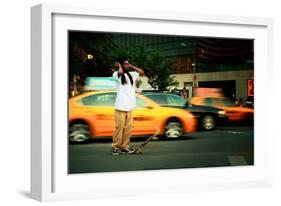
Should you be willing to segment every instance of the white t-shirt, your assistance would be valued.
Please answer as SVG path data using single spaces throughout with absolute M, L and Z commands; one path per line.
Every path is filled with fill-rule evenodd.
M 139 77 L 139 73 L 134 71 L 135 72 L 129 72 L 133 79 L 133 84 L 132 86 L 129 78 L 127 74 L 125 74 L 126 82 L 127 83 L 123 84 L 121 82 L 121 75 L 118 79 L 118 71 L 116 71 L 113 73 L 113 77 L 116 81 L 117 85 L 117 94 L 115 104 L 115 109 L 123 111 L 129 111 L 135 108 L 136 106 L 136 101 L 135 86 L 135 82 Z

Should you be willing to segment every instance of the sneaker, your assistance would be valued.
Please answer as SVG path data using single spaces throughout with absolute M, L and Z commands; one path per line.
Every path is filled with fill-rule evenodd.
M 132 154 L 134 151 L 135 150 L 128 148 L 124 148 L 126 149 L 121 149 L 121 153 L 128 154 Z
M 119 148 L 112 148 L 112 155 L 118 155 L 122 152 L 121 151 Z

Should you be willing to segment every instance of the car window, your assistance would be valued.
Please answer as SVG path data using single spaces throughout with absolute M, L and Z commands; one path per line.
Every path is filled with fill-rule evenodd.
M 84 97 L 81 101 L 83 105 L 96 106 L 114 106 L 116 97 L 116 94 L 114 93 L 105 93 L 103 94 L 95 94 L 90 96 Z
M 228 98 L 224 98 L 223 101 L 224 106 L 228 106 L 228 107 L 232 106 L 236 106 L 235 102 L 233 102 L 235 101 Z
M 213 106 L 214 102 L 213 104 L 213 99 L 211 98 L 206 98 L 204 101 L 204 105 L 209 106 Z
M 145 101 L 138 97 L 136 97 L 136 107 L 142 108 L 145 107 Z
M 182 98 L 178 96 L 174 95 L 167 95 L 167 101 L 169 105 L 175 105 L 182 106 L 186 105 L 186 101 Z
M 160 95 L 154 94 L 156 95 L 149 95 L 145 96 L 151 99 L 157 103 L 161 105 L 164 105 L 168 104 L 166 98 L 166 96 L 164 95 Z
M 225 105 L 224 104 L 224 100 L 221 98 L 213 98 L 212 100 L 213 106 L 224 107 Z
M 211 106 L 224 107 L 235 106 L 235 102 L 228 98 L 206 98 L 205 100 L 205 104 L 203 105 Z

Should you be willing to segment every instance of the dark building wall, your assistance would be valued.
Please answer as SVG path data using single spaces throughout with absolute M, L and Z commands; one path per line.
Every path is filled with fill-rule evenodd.
M 164 56 L 169 57 L 179 56 L 184 55 L 191 55 L 196 53 L 197 46 L 197 42 L 196 39 L 188 37 L 175 36 L 159 35 L 154 35 L 134 34 L 119 34 L 115 36 L 115 42 L 125 48 L 127 47 L 136 46 L 144 46 L 146 50 L 147 49 L 158 49 L 162 52 Z
M 175 57 L 175 64 L 172 69 L 174 74 L 188 73 L 201 72 L 199 73 L 206 72 L 232 71 L 253 69 L 253 54 L 254 50 L 253 45 L 253 40 L 206 38 L 201 38 L 181 36 L 155 35 L 141 34 L 115 34 L 115 42 L 125 48 L 127 47 L 142 46 L 146 49 L 157 49 L 163 53 L 167 58 L 171 57 Z

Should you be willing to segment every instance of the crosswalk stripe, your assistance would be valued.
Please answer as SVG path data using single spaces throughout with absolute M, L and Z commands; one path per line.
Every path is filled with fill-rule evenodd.
M 242 156 L 229 156 L 228 159 L 229 157 L 229 161 L 232 166 L 243 165 L 248 165 L 248 164 L 244 157 Z
M 232 131 L 227 131 L 227 133 L 234 134 L 242 134 L 242 132 Z

